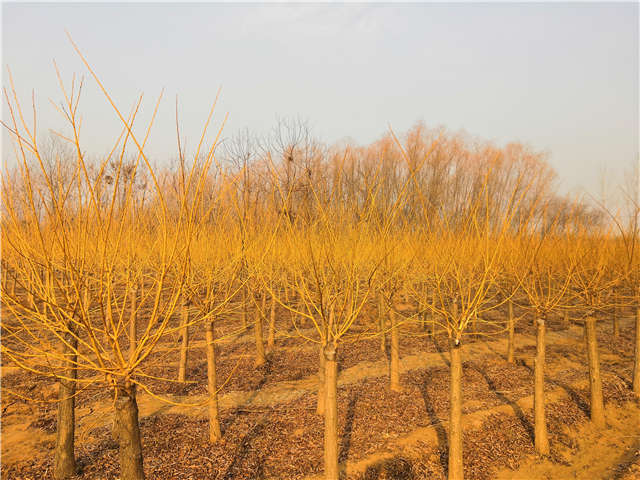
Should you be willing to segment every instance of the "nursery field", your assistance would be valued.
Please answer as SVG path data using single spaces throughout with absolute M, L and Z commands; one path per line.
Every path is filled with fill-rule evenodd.
M 551 319 L 548 326 L 546 383 L 551 454 L 545 460 L 535 457 L 533 445 L 533 360 L 535 353 L 535 329 L 523 319 L 516 326 L 515 362 L 506 362 L 507 342 L 505 335 L 471 337 L 463 349 L 463 418 L 466 479 L 640 479 L 640 410 L 630 390 L 634 332 L 630 309 L 621 319 L 619 336 L 613 336 L 610 322 L 600 321 L 598 329 L 607 429 L 595 432 L 589 421 L 588 376 L 582 326 L 559 317 Z M 279 309 L 275 345 L 267 354 L 267 364 L 254 368 L 254 337 L 242 331 L 224 339 L 230 330 L 242 330 L 240 319 L 217 332 L 219 377 L 228 380 L 218 394 L 223 439 L 215 445 L 209 444 L 206 406 L 181 406 L 206 402 L 207 381 L 204 336 L 194 332 L 190 347 L 186 383 L 159 382 L 154 392 L 171 402 L 140 392 L 138 403 L 147 477 L 163 479 L 322 479 L 323 418 L 316 413 L 318 379 L 317 348 L 288 331 L 291 324 L 287 312 Z M 339 350 L 341 368 L 338 377 L 338 401 L 341 406 L 338 422 L 341 479 L 401 479 L 446 478 L 449 363 L 446 335 L 433 335 L 409 324 L 400 330 L 400 364 L 402 391 L 394 392 L 388 389 L 388 354 L 381 351 L 379 338 L 364 338 L 355 331 L 353 341 Z M 55 382 L 43 380 L 3 363 L 2 479 L 54 479 L 52 462 L 55 439 Z M 79 472 L 75 479 L 119 479 L 117 445 L 112 436 L 111 400 L 100 391 L 89 387 L 78 395 L 76 445 Z M 177 376 L 179 357 L 177 342 L 164 342 L 149 372 L 171 378 Z M 38 402 L 28 402 L 5 393 L 7 388 L 34 397 Z M 495 317 L 506 316 L 507 312 L 494 312 Z M 405 312 L 413 306 L 400 305 Z
M 0 351 L 2 364 L 2 478 L 13 479 L 375 479 L 631 479 L 640 476 L 640 204 L 640 192 L 622 190 L 625 201 L 615 213 L 597 202 L 560 194 L 545 155 L 517 142 L 502 146 L 419 124 L 400 136 L 392 130 L 370 145 L 322 144 L 303 121 L 281 119 L 268 137 L 257 137 L 246 130 L 228 138 L 222 135 L 226 119 L 214 117 L 216 98 L 197 140 L 187 151 L 182 139 L 176 99 L 177 157 L 173 163 L 157 163 L 145 149 L 162 97 L 145 125 L 138 118 L 142 97 L 127 109 L 118 106 L 72 39 L 73 47 L 122 128 L 108 153 L 92 158 L 84 151 L 79 109 L 83 80 L 58 78 L 63 99 L 58 108 L 66 122 L 56 141 L 43 146 L 37 135 L 37 110 L 21 104 L 10 73 L 4 94 L 15 161 L 1 173 Z

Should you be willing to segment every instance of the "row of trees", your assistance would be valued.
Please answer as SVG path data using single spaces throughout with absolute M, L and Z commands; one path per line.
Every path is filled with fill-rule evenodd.
M 391 336 L 390 388 L 399 390 L 399 325 L 417 321 L 449 339 L 451 362 L 449 441 L 449 479 L 462 479 L 462 360 L 466 335 L 475 334 L 471 326 L 488 312 L 518 303 L 532 311 L 537 325 L 537 351 L 535 361 L 535 446 L 541 455 L 549 452 L 544 407 L 545 322 L 553 311 L 569 309 L 584 316 L 591 389 L 591 417 L 597 425 L 605 424 L 595 324 L 610 307 L 639 306 L 638 205 L 630 200 L 632 216 L 611 216 L 557 195 L 550 185 L 554 175 L 542 156 L 514 143 L 503 148 L 417 125 L 401 140 L 391 133 L 369 146 L 338 145 L 327 148 L 312 138 L 303 122 L 280 122 L 270 142 L 257 142 L 245 133 L 221 143 L 221 130 L 206 142 L 213 107 L 193 153 L 188 160 L 178 141 L 178 161 L 173 169 L 154 168 L 144 151 L 154 119 L 141 129 L 136 123 L 140 101 L 126 115 L 117 107 L 87 63 L 87 67 L 122 123 L 122 131 L 107 156 L 91 162 L 81 146 L 78 111 L 82 83 L 61 83 L 64 101 L 60 108 L 71 133 L 57 135 L 67 146 L 43 150 L 36 136 L 36 122 L 29 123 L 12 86 L 4 91 L 10 117 L 5 126 L 14 138 L 16 167 L 4 171 L 2 190 L 3 289 L 2 358 L 36 375 L 53 377 L 60 383 L 55 461 L 56 479 L 74 474 L 75 399 L 83 388 L 99 385 L 111 392 L 123 480 L 145 478 L 136 397 L 139 389 L 156 396 L 146 364 L 161 345 L 181 335 L 178 381 L 186 381 L 190 335 L 201 331 L 206 341 L 211 442 L 221 438 L 214 326 L 240 312 L 242 320 L 236 331 L 254 328 L 256 366 L 266 362 L 263 322 L 268 321 L 267 348 L 274 348 L 276 307 L 291 314 L 291 330 L 319 347 L 318 413 L 325 417 L 325 476 L 331 480 L 338 479 L 337 384 L 341 345 L 357 325 L 376 337 Z M 633 389 L 640 397 L 640 345 L 636 346 Z M 508 332 L 513 359 L 513 323 L 494 332 Z M 370 305 L 377 305 L 378 319 L 363 314 Z

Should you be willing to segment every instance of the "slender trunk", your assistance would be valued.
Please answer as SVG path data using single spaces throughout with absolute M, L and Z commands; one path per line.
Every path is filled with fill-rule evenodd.
M 35 298 L 33 293 L 33 289 L 35 284 L 34 277 L 36 275 L 34 275 L 30 273 L 29 276 L 29 281 L 26 286 L 27 290 L 27 304 L 30 308 L 37 309 Z
M 14 273 L 12 276 L 12 280 L 10 289 L 10 293 L 11 297 L 15 298 L 16 294 L 16 284 L 17 282 L 15 272 Z
M 325 402 L 326 398 L 325 385 L 325 374 L 326 366 L 324 348 L 325 350 L 325 344 L 321 344 L 319 350 L 319 359 L 318 382 L 318 387 L 317 408 L 316 410 L 318 415 L 324 415 L 325 411 Z
M 135 386 L 125 382 L 125 385 L 116 386 L 115 417 L 115 423 L 119 444 L 120 476 L 121 480 L 144 480 L 142 448 L 138 418 L 138 409 L 136 399 L 136 391 Z
M 212 444 L 222 438 L 219 417 L 219 412 L 217 390 L 216 362 L 214 330 L 213 322 L 207 321 L 205 324 L 205 334 L 207 362 L 207 368 L 209 403 L 208 407 L 209 417 L 209 439 Z
M 510 364 L 515 362 L 514 353 L 515 355 L 515 347 L 514 338 L 515 334 L 514 329 L 514 324 L 513 305 L 512 301 L 508 301 L 508 343 L 507 360 Z
M 591 419 L 594 424 L 599 427 L 604 427 L 605 423 L 603 395 L 600 371 L 595 320 L 594 316 L 588 316 L 585 321 L 585 334 L 586 338 L 589 369 L 590 390 L 591 404 Z
M 74 449 L 75 419 L 75 399 L 77 372 L 76 362 L 77 338 L 73 332 L 73 324 L 68 324 L 69 331 L 65 336 L 65 342 L 63 346 L 63 353 L 66 359 L 65 375 L 69 379 L 61 379 L 59 383 L 57 425 L 57 433 L 54 460 L 54 477 L 58 480 L 68 478 L 76 473 L 76 467 Z
M 325 367 L 325 394 L 326 394 L 325 407 L 324 457 L 325 477 L 326 480 L 338 480 L 338 426 L 337 403 L 337 362 L 336 349 L 334 345 L 330 343 L 324 347 Z
M 385 330 L 386 326 L 385 317 L 385 310 L 384 300 L 381 293 L 379 294 L 378 301 L 378 315 L 380 342 L 380 349 L 382 353 L 386 353 L 386 337 Z
M 544 318 L 537 319 L 537 333 L 536 356 L 534 363 L 534 380 L 535 384 L 534 389 L 534 402 L 535 450 L 539 455 L 549 455 L 549 444 L 545 412 L 544 376 L 545 362 L 545 335 L 546 327 Z
M 635 344 L 634 363 L 633 380 L 632 389 L 637 398 L 640 400 L 640 305 L 636 309 L 635 334 Z
M 248 328 L 248 306 L 247 304 L 248 294 L 246 285 L 242 287 L 242 329 L 245 330 Z
M 182 342 L 181 342 L 179 363 L 178 378 L 178 382 L 185 382 L 186 378 L 187 363 L 188 359 L 189 335 L 189 329 L 188 325 L 189 319 L 189 313 L 186 299 L 183 299 L 181 311 L 182 322 L 181 331 Z
M 135 353 L 137 346 L 137 298 L 138 288 L 136 283 L 132 291 L 132 294 L 130 302 L 129 334 L 130 345 L 129 348 L 129 359 L 132 363 L 135 358 Z
M 450 406 L 449 431 L 448 480 L 463 480 L 462 425 L 462 376 L 461 345 L 459 341 L 452 341 L 450 347 Z
M 272 296 L 271 299 L 270 311 L 269 324 L 268 336 L 267 345 L 270 350 L 273 350 L 275 345 L 275 326 L 276 314 L 275 316 L 276 310 L 276 301 L 275 296 Z
M 141 277 L 139 283 L 139 288 L 140 304 L 140 308 L 142 308 L 144 304 L 145 289 L 144 278 L 141 274 Z
M 398 392 L 402 390 L 400 382 L 399 352 L 399 332 L 397 324 L 397 316 L 391 309 L 389 313 L 391 321 L 391 338 L 390 361 L 390 390 Z
M 263 340 L 263 326 L 262 311 L 260 309 L 256 309 L 254 328 L 254 333 L 256 349 L 256 358 L 254 363 L 255 367 L 263 366 L 266 362 L 266 358 Z M 263 295 L 262 307 L 264 308 L 265 304 Z

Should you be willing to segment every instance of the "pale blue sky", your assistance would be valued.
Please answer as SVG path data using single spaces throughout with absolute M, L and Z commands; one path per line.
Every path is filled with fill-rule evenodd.
M 49 126 L 63 129 L 63 123 L 47 99 L 61 100 L 52 62 L 55 58 L 66 78 L 87 73 L 65 36 L 64 29 L 68 29 L 121 107 L 128 111 L 139 92 L 145 92 L 144 119 L 148 119 L 159 91 L 165 87 L 165 95 L 148 151 L 160 162 L 176 156 L 174 101 L 179 94 L 183 132 L 192 148 L 218 87 L 222 86 L 216 126 L 228 110 L 227 135 L 245 126 L 264 134 L 273 126 L 277 115 L 307 117 L 316 135 L 329 143 L 348 136 L 363 144 L 378 138 L 390 125 L 400 133 L 421 119 L 429 126 L 443 126 L 497 142 L 522 141 L 550 153 L 550 162 L 559 174 L 563 190 L 600 192 L 600 176 L 605 169 L 610 184 L 621 182 L 625 171 L 638 161 L 638 4 L 532 4 L 178 4 L 3 4 L 3 64 L 11 67 L 18 90 L 26 101 L 35 89 L 43 136 Z M 80 107 L 84 120 L 84 148 L 96 153 L 106 150 L 120 125 L 89 77 Z M 5 140 L 4 154 L 11 151 Z

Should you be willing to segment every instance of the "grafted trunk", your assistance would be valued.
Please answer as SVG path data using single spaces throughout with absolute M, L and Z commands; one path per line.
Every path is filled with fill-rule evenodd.
M 534 411 L 535 441 L 535 449 L 538 454 L 543 455 L 548 455 L 550 450 L 548 436 L 545 412 L 545 398 L 544 389 L 545 351 L 546 347 L 545 342 L 545 337 L 546 327 L 544 318 L 537 319 L 537 332 L 536 355 L 534 363 Z
M 270 310 L 269 325 L 267 345 L 268 349 L 273 350 L 275 343 L 275 326 L 276 314 L 275 316 L 276 310 L 276 300 L 274 295 L 272 295 L 271 298 Z
M 182 338 L 180 350 L 178 377 L 178 382 L 185 382 L 188 358 L 189 338 L 189 313 L 186 299 L 183 299 L 181 311 L 181 336 Z
M 265 297 L 263 294 L 262 300 L 261 309 L 256 309 L 254 328 L 254 334 L 256 350 L 256 358 L 254 363 L 255 367 L 263 366 L 266 362 L 266 358 L 264 345 L 263 340 L 263 313 L 265 306 Z
M 141 438 L 138 419 L 138 409 L 136 399 L 136 391 L 135 386 L 128 383 L 116 386 L 115 415 L 115 424 L 119 446 L 120 474 L 121 480 L 144 480 L 143 460 Z
M 633 380 L 632 389 L 637 398 L 640 400 L 640 305 L 636 308 L 635 331 L 635 344 L 634 363 Z
M 585 319 L 585 333 L 589 370 L 591 410 L 591 419 L 594 424 L 599 427 L 605 427 L 605 422 L 603 395 L 600 371 L 598 350 L 596 332 L 595 318 L 590 316 Z
M 461 350 L 461 342 L 453 340 L 450 345 L 450 404 L 449 427 L 448 480 L 463 480 L 463 458 L 462 447 L 463 443 L 462 432 L 462 373 Z
M 514 336 L 515 338 L 514 325 L 513 304 L 511 300 L 509 300 L 508 305 L 508 343 L 507 360 L 510 364 L 515 362 L 515 349 Z
M 391 338 L 390 361 L 390 390 L 398 392 L 402 390 L 400 382 L 399 349 L 399 331 L 397 321 L 397 317 L 394 311 L 390 310 L 389 314 L 391 321 Z
M 338 368 L 336 350 L 335 346 L 330 343 L 324 347 L 325 369 L 325 421 L 324 444 L 324 456 L 325 480 L 338 480 L 339 473 L 338 466 L 338 423 L 337 400 L 337 378 Z
M 69 379 L 61 379 L 59 382 L 56 443 L 54 458 L 54 477 L 58 480 L 65 479 L 75 474 L 76 470 L 74 447 L 75 423 L 75 398 L 77 373 L 76 360 L 77 339 L 73 333 L 73 325 L 68 325 L 69 331 L 65 336 L 65 344 L 63 344 L 63 350 L 66 366 L 64 374 Z
M 205 338 L 206 344 L 207 366 L 208 389 L 209 399 L 208 409 L 209 417 L 209 439 L 211 443 L 214 443 L 222 437 L 219 416 L 219 412 L 217 390 L 217 383 L 216 362 L 214 329 L 213 322 L 207 321 L 205 324 Z

